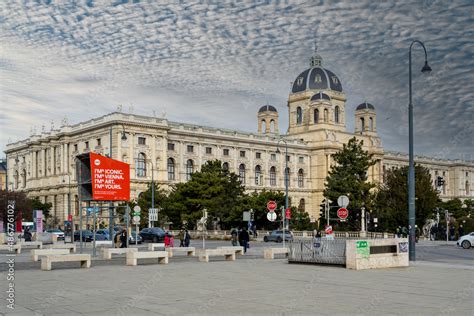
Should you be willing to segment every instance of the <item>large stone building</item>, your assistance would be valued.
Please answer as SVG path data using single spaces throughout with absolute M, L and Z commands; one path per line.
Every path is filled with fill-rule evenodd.
M 366 102 L 357 105 L 355 113 L 355 132 L 346 131 L 346 99 L 340 79 L 332 72 L 322 67 L 320 55 L 314 55 L 310 61 L 310 68 L 299 74 L 294 82 L 288 99 L 289 127 L 286 134 L 279 134 L 279 116 L 275 106 L 265 105 L 258 110 L 258 133 L 250 133 L 172 122 L 165 119 L 116 112 L 73 125 L 64 122 L 60 128 L 32 135 L 27 139 L 7 145 L 8 176 L 10 189 L 27 191 L 28 195 L 53 204 L 52 214 L 61 222 L 68 216 L 68 198 L 72 201 L 72 213 L 76 220 L 78 215 L 76 180 L 74 159 L 76 155 L 91 151 L 127 162 L 131 165 L 131 197 L 136 198 L 140 192 L 145 190 L 153 175 L 156 182 L 165 187 L 186 180 L 208 160 L 220 159 L 226 168 L 236 173 L 249 191 L 267 189 L 284 191 L 285 141 L 288 147 L 289 192 L 293 205 L 306 209 L 312 219 L 317 220 L 319 205 L 322 201 L 325 179 L 333 162 L 331 156 L 354 136 L 364 141 L 365 149 L 374 154 L 376 164 L 369 169 L 369 181 L 383 182 L 386 170 L 408 164 L 408 155 L 384 151 L 377 133 L 376 107 Z M 446 181 L 440 193 L 443 199 L 458 197 L 462 199 L 474 197 L 470 185 L 474 179 L 474 162 L 443 160 L 426 157 L 416 157 L 416 162 L 428 167 L 434 180 L 439 175 Z

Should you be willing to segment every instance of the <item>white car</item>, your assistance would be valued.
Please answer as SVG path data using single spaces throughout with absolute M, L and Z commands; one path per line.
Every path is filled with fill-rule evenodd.
M 465 235 L 459 238 L 458 242 L 457 240 L 457 245 L 462 247 L 465 249 L 469 249 L 470 247 L 474 247 L 474 232 L 471 233 L 466 235 Z
M 49 229 L 45 231 L 48 233 L 49 233 L 53 234 L 57 236 L 57 240 L 63 240 L 65 239 L 65 235 L 64 232 L 58 229 Z

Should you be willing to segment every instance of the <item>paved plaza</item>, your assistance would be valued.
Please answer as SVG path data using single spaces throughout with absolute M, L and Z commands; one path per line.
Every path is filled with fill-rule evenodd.
M 251 248 L 249 255 L 237 257 L 236 262 L 227 262 L 222 259 L 212 258 L 210 263 L 200 263 L 197 259 L 178 256 L 170 259 L 169 265 L 153 264 L 147 260 L 135 267 L 125 266 L 125 259 L 121 257 L 115 258 L 110 262 L 95 260 L 90 269 L 78 269 L 78 264 L 59 264 L 50 271 L 39 271 L 39 265 L 32 266 L 25 265 L 15 273 L 15 311 L 11 315 L 181 315 L 185 314 L 202 315 L 408 315 L 473 315 L 474 268 L 472 264 L 474 250 L 460 250 L 452 247 L 426 244 L 426 248 L 436 252 L 445 249 L 457 251 L 460 257 L 450 262 L 432 260 L 426 261 L 421 260 L 407 268 L 352 271 L 341 267 L 295 264 L 288 264 L 285 259 L 265 260 L 258 255 L 263 243 Z M 1 313 L 6 313 L 5 293 L 2 289 L 2 300 Z M 6 281 L 5 270 L 0 277 Z M 209 242 L 211 246 L 221 242 Z M 430 253 L 426 249 L 425 258 Z

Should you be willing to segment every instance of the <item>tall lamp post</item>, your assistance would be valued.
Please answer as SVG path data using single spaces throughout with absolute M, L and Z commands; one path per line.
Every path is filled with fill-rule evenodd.
M 72 216 L 71 209 L 71 183 L 70 174 L 66 174 L 68 178 L 68 221 L 70 217 L 71 218 L 71 222 L 70 224 L 71 230 L 70 228 L 71 236 L 71 243 L 74 243 L 74 232 Z M 66 242 L 66 237 L 64 240 L 65 244 Z M 65 182 L 64 178 L 63 181 L 64 182 Z
M 422 42 L 418 40 L 414 40 L 409 47 L 409 169 L 408 188 L 409 218 L 409 261 L 416 261 L 415 250 L 415 218 L 416 220 L 415 211 L 415 180 L 414 157 L 414 152 L 413 148 L 414 138 L 413 110 L 412 95 L 412 62 L 411 53 L 413 45 L 417 43 L 423 47 L 425 55 L 425 63 L 421 70 L 422 73 L 429 73 L 433 69 L 428 65 L 426 48 Z
M 288 190 L 289 182 L 288 161 L 288 144 L 286 140 L 282 138 L 281 137 L 278 141 L 277 146 L 277 153 L 280 153 L 279 145 L 281 141 L 285 143 L 285 172 L 284 170 L 285 178 L 285 211 L 282 212 L 282 216 L 283 228 L 282 230 L 283 234 L 283 239 L 282 237 L 283 243 L 283 248 L 285 248 L 285 236 L 286 238 L 285 231 L 285 223 L 286 225 L 285 213 L 289 206 Z

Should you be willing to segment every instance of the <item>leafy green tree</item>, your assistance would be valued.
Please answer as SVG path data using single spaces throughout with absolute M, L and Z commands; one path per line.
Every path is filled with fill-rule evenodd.
M 452 199 L 445 202 L 440 202 L 440 208 L 443 210 L 448 210 L 450 214 L 451 212 L 455 218 L 458 219 L 468 214 L 468 209 L 463 207 L 463 202 L 458 198 L 454 198 L 456 199 Z
M 348 143 L 343 145 L 343 148 L 332 156 L 335 162 L 330 171 L 326 179 L 326 187 L 324 191 L 324 196 L 332 202 L 330 206 L 336 206 L 338 197 L 344 195 L 349 196 L 350 204 L 348 205 L 349 215 L 346 222 L 338 224 L 338 229 L 352 229 L 356 230 L 360 229 L 360 221 L 358 217 L 362 206 L 369 210 L 372 208 L 372 195 L 370 191 L 375 185 L 367 181 L 367 173 L 369 168 L 376 163 L 373 159 L 373 155 L 363 149 L 363 141 L 358 141 L 355 137 L 350 139 Z M 331 208 L 331 218 L 335 217 L 335 208 Z M 320 223 L 326 223 L 324 216 L 320 219 Z
M 398 226 L 404 227 L 408 227 L 408 166 L 393 170 L 389 170 L 386 176 L 386 182 L 380 185 L 375 202 L 375 210 L 373 216 L 378 218 L 378 224 L 379 228 L 394 232 Z M 433 188 L 431 179 L 428 168 L 417 165 L 415 167 L 415 195 L 416 223 L 420 229 L 425 223 L 426 219 L 430 217 L 438 204 L 439 198 L 438 192 Z
M 291 207 L 291 215 L 290 226 L 290 230 L 295 230 L 299 231 L 304 230 L 311 230 L 314 228 L 310 221 L 310 219 L 309 215 L 306 211 L 298 209 L 297 207 Z
M 236 214 L 241 211 L 244 194 L 244 188 L 240 182 L 237 175 L 222 168 L 222 162 L 217 160 L 207 162 L 202 166 L 201 171 L 195 172 L 191 175 L 191 180 L 185 183 L 180 183 L 175 186 L 165 204 L 166 212 L 169 212 L 171 218 L 179 219 L 180 222 L 185 221 L 189 223 L 194 223 L 202 217 L 204 208 L 208 213 L 208 224 L 215 220 L 220 222 L 222 228 L 230 226 L 236 219 Z
M 9 213 L 8 212 L 8 205 L 11 203 L 8 201 L 15 201 L 14 210 L 14 219 L 17 220 L 19 216 L 21 210 L 21 217 L 27 221 L 31 221 L 33 217 L 32 212 L 32 200 L 28 198 L 24 192 L 18 191 L 14 191 L 0 190 L 0 218 L 3 222 L 5 226 L 3 231 L 5 231 Z
M 239 211 L 234 214 L 233 223 L 236 226 L 242 225 L 242 212 L 245 211 L 254 210 L 254 223 L 258 229 L 262 229 L 271 230 L 281 227 L 281 216 L 280 207 L 285 205 L 285 196 L 283 192 L 277 191 L 270 191 L 264 190 L 259 192 L 254 192 L 245 197 L 244 201 L 243 206 Z M 270 222 L 267 218 L 267 204 L 271 199 L 277 203 L 277 208 L 276 212 L 278 215 L 278 219 L 274 222 Z
M 31 200 L 31 204 L 32 210 L 41 210 L 43 211 L 43 215 L 46 220 L 48 220 L 50 217 L 51 216 L 50 211 L 52 207 L 52 203 L 46 202 L 47 203 L 42 203 L 37 196 Z
M 465 201 L 464 199 L 464 204 L 466 207 L 467 216 L 472 217 L 474 217 L 474 200 L 472 199 L 466 199 Z

